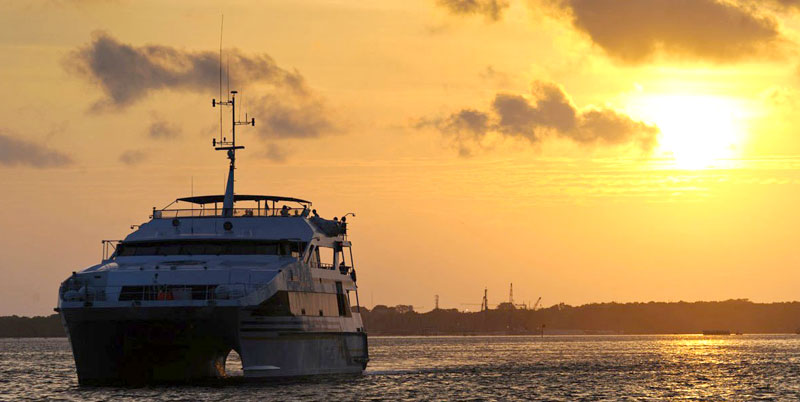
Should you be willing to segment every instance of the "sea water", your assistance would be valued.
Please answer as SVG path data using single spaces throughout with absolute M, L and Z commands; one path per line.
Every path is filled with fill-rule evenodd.
M 673 335 L 669 336 L 566 336 L 370 337 L 370 364 L 362 376 L 331 376 L 292 381 L 257 383 L 242 381 L 239 356 L 229 356 L 227 368 L 230 379 L 205 384 L 157 386 L 138 388 L 110 387 L 79 387 L 67 339 L 0 339 L 0 400 L 129 400 L 146 398 L 156 400 L 453 400 L 554 400 L 558 401 L 633 400 L 800 400 L 800 335 L 750 335 L 736 336 Z

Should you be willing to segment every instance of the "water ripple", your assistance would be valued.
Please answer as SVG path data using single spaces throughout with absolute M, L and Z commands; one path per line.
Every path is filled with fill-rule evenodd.
M 588 336 L 518 337 L 374 337 L 370 339 L 372 361 L 364 376 L 322 377 L 309 380 L 262 383 L 245 382 L 238 376 L 217 382 L 192 386 L 157 386 L 141 388 L 78 388 L 69 345 L 65 339 L 0 339 L 0 400 L 135 400 L 139 399 L 208 401 L 227 400 L 455 400 L 649 401 L 764 400 L 800 400 L 800 337 L 792 335 L 762 335 L 714 337 L 677 336 Z M 241 374 L 237 355 L 229 359 L 229 372 Z

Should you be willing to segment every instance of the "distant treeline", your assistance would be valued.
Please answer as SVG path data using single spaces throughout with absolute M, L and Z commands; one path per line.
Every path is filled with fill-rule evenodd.
M 0 317 L 0 337 L 65 337 L 66 334 L 57 313 L 49 316 L 24 317 L 14 316 L 10 316 Z
M 544 333 L 590 333 L 647 334 L 699 333 L 705 330 L 727 330 L 745 333 L 794 333 L 800 330 L 800 302 L 761 304 L 742 299 L 717 302 L 691 302 L 605 303 L 589 304 L 576 307 L 562 304 L 536 310 L 498 309 L 481 312 L 460 312 L 454 309 L 441 309 L 423 313 L 409 311 L 409 306 L 390 307 L 377 305 L 370 312 L 362 308 L 362 313 L 368 333 L 377 335 L 496 334 L 508 333 L 539 334 L 544 325 Z
M 727 330 L 745 333 L 794 333 L 800 330 L 800 302 L 774 303 L 754 303 L 744 299 L 716 302 L 689 302 L 610 303 L 589 304 L 576 307 L 562 304 L 536 310 L 528 310 L 507 308 L 490 310 L 482 312 L 460 312 L 454 309 L 439 309 L 423 313 L 414 312 L 411 306 L 388 307 L 379 305 L 370 310 L 362 307 L 362 315 L 368 333 L 372 335 L 441 335 L 474 334 L 539 334 L 544 327 L 544 333 L 589 333 L 647 334 L 700 333 L 705 330 Z M 0 337 L 62 337 L 66 334 L 56 314 L 45 317 L 0 317 Z

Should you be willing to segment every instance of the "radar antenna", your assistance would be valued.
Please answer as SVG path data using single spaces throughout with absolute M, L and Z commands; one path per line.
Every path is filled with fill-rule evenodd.
M 219 82 L 220 100 L 212 99 L 212 108 L 218 105 L 231 107 L 232 118 L 231 141 L 227 141 L 227 138 L 223 136 L 223 112 L 220 108 L 220 137 L 212 139 L 212 146 L 217 150 L 223 150 L 227 151 L 227 156 L 230 161 L 229 171 L 223 203 L 223 216 L 232 216 L 234 204 L 234 177 L 236 154 L 236 149 L 244 149 L 244 146 L 236 146 L 236 140 L 235 129 L 237 125 L 255 125 L 255 118 L 247 119 L 247 113 L 245 121 L 237 120 L 235 99 L 237 92 L 236 90 L 230 90 L 229 65 L 229 58 L 227 58 L 226 75 L 226 79 L 228 88 L 228 100 L 222 101 L 222 46 L 224 19 L 224 14 L 221 19 L 220 34 L 219 77 Z
M 225 193 L 223 201 L 223 216 L 232 216 L 233 212 L 234 196 L 234 176 L 236 153 L 236 149 L 244 149 L 244 146 L 236 146 L 236 138 L 235 129 L 237 125 L 255 125 L 255 118 L 249 120 L 241 121 L 236 120 L 236 90 L 230 91 L 230 99 L 226 101 L 218 101 L 212 98 L 212 107 L 221 106 L 230 106 L 232 115 L 232 127 L 231 132 L 232 138 L 230 142 L 224 137 L 218 140 L 216 138 L 212 139 L 212 145 L 217 150 L 223 150 L 227 151 L 227 156 L 230 161 L 229 170 Z

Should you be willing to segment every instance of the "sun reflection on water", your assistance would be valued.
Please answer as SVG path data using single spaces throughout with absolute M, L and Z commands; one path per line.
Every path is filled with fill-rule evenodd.
M 520 336 L 370 337 L 370 363 L 364 376 L 324 378 L 274 384 L 256 384 L 239 381 L 218 384 L 214 387 L 191 386 L 126 389 L 107 388 L 85 389 L 77 387 L 72 357 L 66 339 L 0 339 L 0 373 L 6 381 L 0 381 L 0 394 L 12 399 L 120 400 L 159 399 L 207 400 L 224 398 L 293 400 L 302 399 L 348 400 L 353 399 L 458 399 L 530 399 L 564 401 L 587 400 L 796 400 L 800 394 L 800 337 L 793 335 L 752 335 L 736 336 L 668 335 L 638 336 Z

